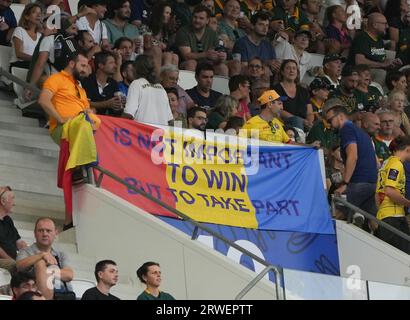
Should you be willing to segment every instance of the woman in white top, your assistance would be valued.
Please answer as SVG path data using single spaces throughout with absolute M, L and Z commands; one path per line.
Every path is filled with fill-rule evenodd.
M 14 66 L 28 69 L 30 64 L 31 59 L 36 46 L 42 34 L 38 31 L 41 29 L 41 9 L 39 5 L 35 4 L 27 4 L 22 14 L 18 26 L 14 31 L 12 37 L 12 43 L 13 51 L 12 49 L 11 67 Z
M 157 80 L 155 74 L 155 68 L 152 56 L 143 55 L 139 55 L 134 62 L 134 71 L 135 79 L 129 87 L 124 114 L 124 118 L 134 119 L 135 121 L 161 125 L 168 125 L 169 121 L 173 120 L 173 115 L 169 103 L 168 97 L 166 92 L 162 86 Z

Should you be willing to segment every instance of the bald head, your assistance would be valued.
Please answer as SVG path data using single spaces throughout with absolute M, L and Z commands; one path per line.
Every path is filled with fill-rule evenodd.
M 362 128 L 371 136 L 373 136 L 377 134 L 380 129 L 380 122 L 379 118 L 376 114 L 369 112 L 367 112 L 362 114 Z
M 387 21 L 384 15 L 380 13 L 371 13 L 368 17 L 368 31 L 377 35 L 382 35 L 384 34 L 387 27 L 388 27 L 387 22 Z

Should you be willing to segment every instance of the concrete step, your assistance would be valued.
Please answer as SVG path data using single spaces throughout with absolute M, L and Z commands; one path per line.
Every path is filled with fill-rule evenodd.
M 51 157 L 58 159 L 59 151 L 59 147 L 56 145 L 34 141 L 28 141 L 24 139 L 18 138 L 13 138 L 0 136 L 0 150 L 7 150 L 39 155 Z
M 43 133 L 39 134 L 35 134 L 30 132 L 24 132 L 13 130 L 1 129 L 0 127 L 0 136 L 14 138 L 23 139 L 30 142 L 41 142 L 47 145 L 47 144 L 52 145 L 54 146 L 55 144 L 49 135 L 44 135 Z
M 1 106 L 0 109 L 0 117 L 9 115 L 10 116 L 22 116 L 22 111 L 16 107 L 14 106 Z
M 38 210 L 35 212 L 42 214 L 41 216 L 33 214 L 29 214 L 25 213 L 21 214 L 15 212 L 14 208 L 13 207 L 13 212 L 11 217 L 12 217 L 15 224 L 17 223 L 15 222 L 22 223 L 27 223 L 31 226 L 27 227 L 29 225 L 23 225 L 21 228 L 23 229 L 30 230 L 31 227 L 33 231 L 34 229 L 35 222 L 36 222 L 38 218 L 44 216 L 52 218 L 56 225 L 59 230 L 62 229 L 63 224 L 64 220 L 64 212 L 56 213 L 52 213 L 58 217 L 55 217 L 52 215 L 47 214 L 47 213 L 43 215 L 43 212 Z M 18 227 L 16 226 L 18 230 L 20 228 Z
M 42 192 L 37 193 L 32 191 L 23 190 L 17 189 L 19 188 L 14 188 L 16 207 L 18 206 L 28 208 L 34 208 L 40 211 L 51 211 L 64 212 L 65 207 L 64 204 L 64 200 L 62 194 L 58 195 L 54 195 L 46 194 Z M 38 213 L 43 216 L 42 212 Z M 22 211 L 18 213 L 23 213 Z
M 0 165 L 5 165 L 16 168 L 24 168 L 44 171 L 57 172 L 57 159 L 50 157 L 43 156 L 34 154 L 29 154 L 21 152 L 11 151 L 5 151 L 0 152 Z
M 1 117 L 3 122 L 13 123 L 16 124 L 29 126 L 38 127 L 39 125 L 39 123 L 37 119 L 34 119 L 20 116 L 2 115 Z
M 5 130 L 11 131 L 11 132 L 15 131 L 20 132 L 31 133 L 45 136 L 49 136 L 48 130 L 44 128 L 21 125 L 2 121 L 2 117 L 1 112 L 2 108 L 0 108 L 0 129 Z

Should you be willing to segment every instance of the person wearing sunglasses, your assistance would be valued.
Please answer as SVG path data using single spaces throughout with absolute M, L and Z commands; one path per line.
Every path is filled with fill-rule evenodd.
M 21 239 L 20 235 L 15 227 L 12 219 L 9 215 L 14 205 L 14 194 L 12 190 L 9 186 L 4 187 L 0 187 L 0 268 L 3 268 L 11 272 L 15 271 L 16 264 L 15 260 L 17 255 L 17 251 L 23 248 L 27 247 L 27 243 Z

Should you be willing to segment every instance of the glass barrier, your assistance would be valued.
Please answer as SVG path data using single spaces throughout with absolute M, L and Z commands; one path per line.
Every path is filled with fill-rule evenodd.
M 368 281 L 369 293 L 369 299 L 372 300 L 410 300 L 410 287 L 396 285 L 378 282 Z

